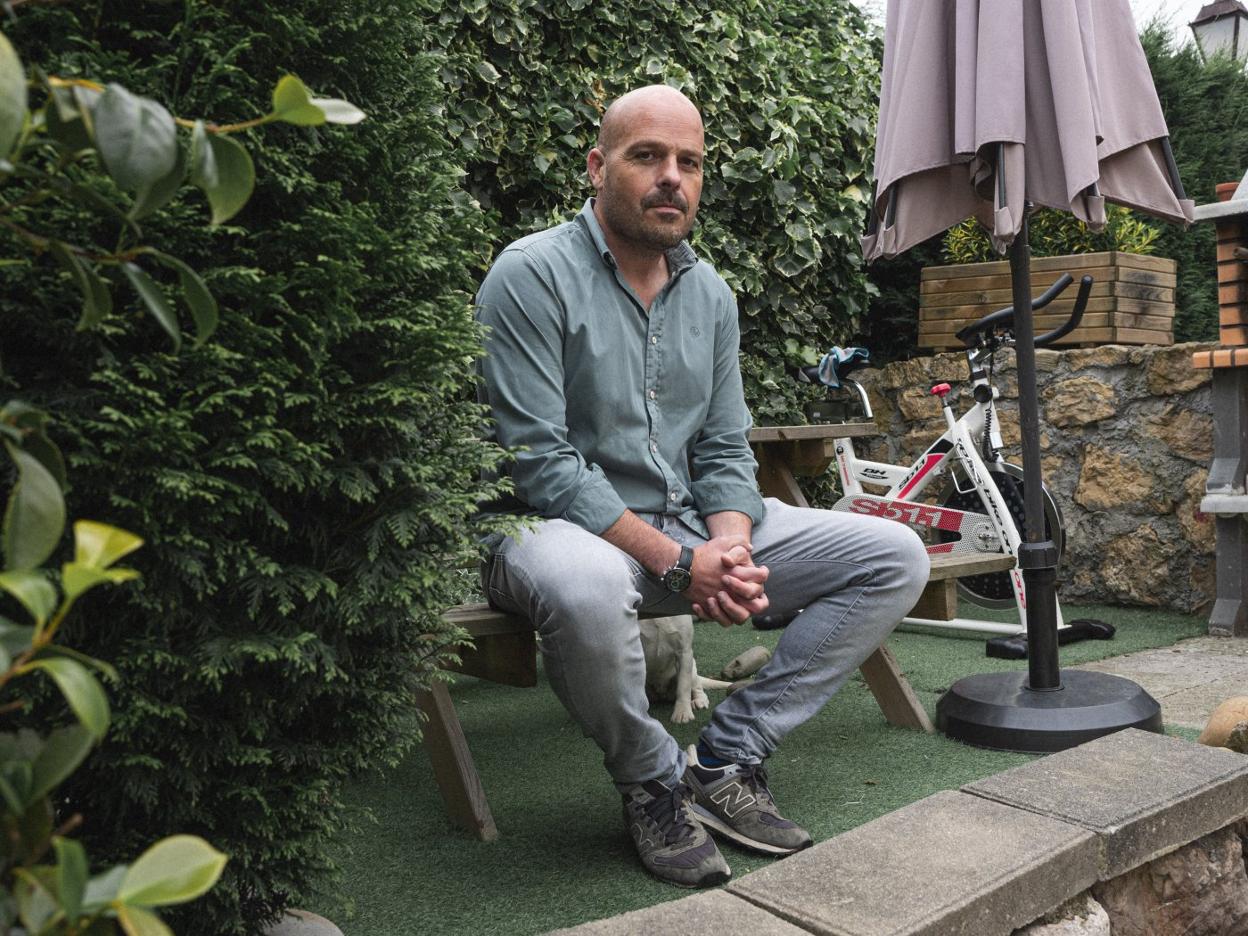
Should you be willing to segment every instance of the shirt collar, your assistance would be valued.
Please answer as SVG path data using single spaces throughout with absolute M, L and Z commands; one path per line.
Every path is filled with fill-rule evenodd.
M 615 269 L 618 265 L 607 244 L 602 229 L 593 211 L 595 198 L 589 197 L 577 216 L 578 223 L 582 224 L 589 234 L 598 254 L 609 267 Z M 683 272 L 697 263 L 698 257 L 685 239 L 665 252 L 672 275 Z

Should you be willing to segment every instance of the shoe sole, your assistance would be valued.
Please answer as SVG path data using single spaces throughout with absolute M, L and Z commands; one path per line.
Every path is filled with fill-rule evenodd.
M 695 803 L 690 807 L 705 827 L 710 831 L 723 837 L 733 843 L 749 850 L 772 856 L 788 856 L 809 847 L 814 842 L 810 841 L 796 847 L 779 846 L 752 839 L 729 826 L 699 804 Z
M 648 866 L 646 870 L 654 877 L 663 883 L 687 889 L 702 889 L 717 886 L 728 882 L 731 877 L 731 870 L 723 872 L 713 872 L 697 882 L 686 882 L 674 880 L 659 874 Z

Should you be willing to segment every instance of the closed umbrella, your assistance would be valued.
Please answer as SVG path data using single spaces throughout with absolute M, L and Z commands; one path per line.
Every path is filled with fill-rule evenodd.
M 1107 199 L 1176 222 L 1191 222 L 1193 206 L 1183 192 L 1168 141 L 1168 133 L 1127 0 L 890 0 L 887 12 L 879 126 L 875 162 L 876 187 L 863 248 L 867 260 L 895 255 L 971 216 L 987 228 L 997 249 L 1009 252 L 1012 277 L 1027 537 L 1017 556 L 1027 589 L 1028 672 L 979 674 L 959 681 L 937 703 L 937 725 L 951 736 L 980 746 L 1027 751 L 1054 751 L 1130 726 L 1161 730 L 1160 706 L 1133 682 L 1104 674 L 1058 669 L 1055 589 L 1058 548 L 1044 537 L 1027 213 L 1033 204 L 1070 212 L 1096 229 L 1104 226 Z

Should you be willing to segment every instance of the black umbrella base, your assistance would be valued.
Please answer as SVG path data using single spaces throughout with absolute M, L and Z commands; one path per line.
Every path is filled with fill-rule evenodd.
M 1078 670 L 1060 670 L 1061 689 L 1038 692 L 1027 687 L 1027 671 L 978 674 L 960 680 L 937 701 L 936 727 L 950 738 L 978 747 L 1030 753 L 1050 753 L 1064 750 L 1105 735 L 1130 727 L 1161 733 L 1163 727 L 1159 703 L 1134 682 L 1108 674 Z

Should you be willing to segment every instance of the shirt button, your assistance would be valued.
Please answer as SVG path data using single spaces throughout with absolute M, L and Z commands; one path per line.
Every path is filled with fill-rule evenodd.
M 657 443 L 652 441 L 650 444 L 650 450 L 654 453 L 658 453 L 658 447 Z
M 652 389 L 648 391 L 648 396 L 651 400 L 655 399 L 656 395 L 656 391 Z
M 651 336 L 650 341 L 651 344 L 653 345 L 657 344 L 657 336 Z
M 678 499 L 678 494 L 675 490 L 669 493 L 669 498 L 672 502 L 676 502 Z

